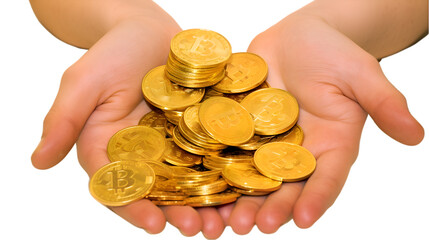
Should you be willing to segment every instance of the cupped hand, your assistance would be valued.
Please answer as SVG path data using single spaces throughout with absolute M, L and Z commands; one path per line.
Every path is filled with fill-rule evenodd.
M 174 23 L 160 24 L 154 21 L 129 20 L 120 23 L 107 33 L 90 48 L 78 61 L 65 71 L 61 81 L 60 89 L 53 105 L 46 117 L 44 123 L 42 138 L 39 145 L 32 155 L 32 161 L 34 166 L 41 169 L 49 168 L 59 163 L 76 143 L 79 162 L 90 177 L 101 167 L 110 162 L 107 157 L 106 150 L 107 144 L 111 136 L 120 129 L 137 124 L 139 119 L 151 109 L 143 99 L 141 88 L 141 82 L 143 77 L 150 69 L 166 63 L 171 39 L 181 29 Z M 184 234 L 188 236 L 197 234 L 202 228 L 203 222 L 208 223 L 210 236 L 210 229 L 214 229 L 215 235 L 220 235 L 224 229 L 224 225 L 220 217 L 211 218 L 213 209 L 200 210 L 202 215 L 192 207 L 176 206 L 159 208 L 148 200 L 140 200 L 129 205 L 120 207 L 110 207 L 113 211 L 132 224 L 142 228 L 151 233 L 158 233 L 163 230 L 167 220 Z
M 248 51 L 258 54 L 267 61 L 269 68 L 268 81 L 271 86 L 288 90 L 297 98 L 300 108 L 299 124 L 305 133 L 303 145 L 313 153 L 317 160 L 316 170 L 306 182 L 284 183 L 281 189 L 265 197 L 241 197 L 228 212 L 229 218 L 228 222 L 236 233 L 247 234 L 255 224 L 262 232 L 273 233 L 283 224 L 292 219 L 298 227 L 306 228 L 315 223 L 334 202 L 343 187 L 351 167 L 357 157 L 362 130 L 368 113 L 372 117 L 381 130 L 399 142 L 410 145 L 418 144 L 422 139 L 424 134 L 423 129 L 408 111 L 405 98 L 385 77 L 377 60 L 336 29 L 320 18 L 297 14 L 293 14 L 259 35 L 250 44 Z

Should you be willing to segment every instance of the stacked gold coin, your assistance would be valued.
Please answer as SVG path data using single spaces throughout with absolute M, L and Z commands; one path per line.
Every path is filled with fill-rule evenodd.
M 265 81 L 268 71 L 267 65 L 263 59 L 253 53 L 235 53 L 231 56 L 229 43 L 220 35 L 211 31 L 194 29 L 181 32 L 172 40 L 170 55 L 167 65 L 154 68 L 146 74 L 142 81 L 142 90 L 144 97 L 155 109 L 141 117 L 138 126 L 129 127 L 119 131 L 111 138 L 107 147 L 108 158 L 116 165 L 109 164 L 98 171 L 90 181 L 90 189 L 95 198 L 104 204 L 115 206 L 124 205 L 142 198 L 150 199 L 156 205 L 214 206 L 233 202 L 241 195 L 266 195 L 280 188 L 282 182 L 300 181 L 309 177 L 315 169 L 315 159 L 311 153 L 301 146 L 304 134 L 302 130 L 297 124 L 299 109 L 298 104 L 294 97 L 286 91 L 269 87 Z
M 189 29 L 181 32 L 174 37 L 171 42 L 170 52 L 165 73 L 168 79 L 182 86 L 194 88 L 199 88 L 211 86 L 222 80 L 225 76 L 225 66 L 231 55 L 231 47 L 228 41 L 220 34 L 212 31 L 199 29 Z

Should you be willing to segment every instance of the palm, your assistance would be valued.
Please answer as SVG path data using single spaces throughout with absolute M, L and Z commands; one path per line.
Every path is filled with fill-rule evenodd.
M 341 189 L 347 177 L 350 168 L 357 156 L 361 133 L 367 114 L 353 97 L 352 91 L 348 87 L 348 81 L 357 81 L 359 72 L 353 70 L 365 65 L 367 54 L 352 42 L 341 35 L 322 25 L 308 27 L 308 23 L 305 28 L 295 25 L 291 31 L 294 36 L 283 36 L 277 28 L 282 27 L 277 25 L 257 37 L 249 47 L 249 51 L 259 54 L 267 61 L 269 68 L 269 74 L 268 81 L 272 87 L 284 88 L 293 94 L 297 99 L 300 106 L 300 115 L 298 123 L 303 129 L 305 135 L 303 145 L 315 155 L 318 164 L 314 173 L 306 183 L 287 183 L 278 191 L 265 198 L 258 198 L 246 197 L 237 203 L 231 214 L 231 225 L 235 231 L 245 233 L 246 226 L 241 216 L 245 215 L 243 206 L 260 205 L 255 211 L 254 221 L 263 232 L 274 232 L 282 224 L 293 218 L 299 227 L 308 227 L 313 224 L 334 201 Z

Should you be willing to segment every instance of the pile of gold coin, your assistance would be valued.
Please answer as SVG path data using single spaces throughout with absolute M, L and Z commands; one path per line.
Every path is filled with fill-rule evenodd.
M 191 29 L 180 32 L 172 39 L 169 56 L 167 62 L 165 74 L 168 79 L 180 85 L 193 88 L 199 88 L 211 86 L 225 78 L 225 66 L 231 55 L 231 47 L 229 42 L 221 35 L 213 31 L 197 29 Z
M 111 162 L 98 170 L 90 180 L 90 192 L 100 203 L 111 206 L 121 206 L 146 197 L 157 205 L 185 205 L 197 207 L 220 205 L 236 201 L 240 195 L 266 195 L 280 188 L 283 182 L 292 182 L 304 180 L 312 174 L 316 166 L 316 160 L 308 150 L 301 146 L 304 135 L 302 130 L 297 124 L 299 109 L 296 99 L 287 91 L 270 87 L 265 81 L 268 73 L 267 63 L 260 57 L 251 53 L 231 53 L 231 46 L 224 37 L 212 31 L 192 29 L 180 33 L 172 39 L 170 55 L 167 65 L 157 67 L 148 72 L 142 80 L 142 91 L 146 101 L 153 106 L 153 110 L 142 117 L 137 126 L 131 126 L 117 132 L 110 140 L 107 147 L 107 154 Z

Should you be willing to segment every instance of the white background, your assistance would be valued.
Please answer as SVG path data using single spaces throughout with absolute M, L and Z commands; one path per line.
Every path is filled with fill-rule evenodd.
M 27 1 L 1 1 L 0 6 L 0 85 L 0 129 L 0 239 L 185 239 L 176 229 L 169 224 L 161 234 L 150 235 L 126 222 L 95 201 L 90 195 L 88 189 L 88 178 L 77 162 L 75 148 L 57 167 L 44 171 L 32 168 L 30 157 L 41 136 L 43 118 L 49 109 L 55 97 L 63 71 L 83 54 L 83 50 L 66 45 L 48 33 L 37 21 Z M 369 117 L 362 136 L 360 154 L 337 201 L 314 226 L 306 230 L 299 229 L 291 222 L 282 227 L 277 233 L 269 235 L 261 234 L 256 227 L 248 235 L 238 236 L 228 227 L 220 239 L 280 239 L 382 239 L 429 239 L 429 160 L 429 138 L 425 139 L 420 145 L 412 147 L 401 145 L 383 134 Z M 285 3 L 262 1 L 173 1 L 158 1 L 180 24 L 183 29 L 194 28 L 207 28 L 223 34 L 231 43 L 234 52 L 245 51 L 251 39 L 257 34 L 309 1 L 284 1 Z M 429 38 L 425 38 L 414 46 L 381 62 L 384 72 L 392 83 L 406 96 L 411 111 L 424 127 L 429 128 L 429 86 Z M 202 233 L 190 239 L 203 239 Z

